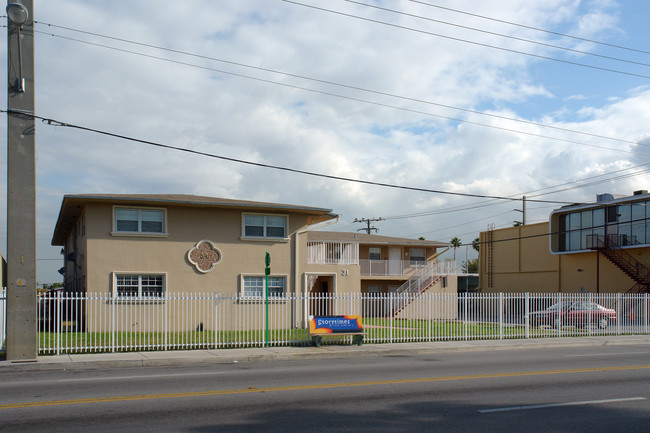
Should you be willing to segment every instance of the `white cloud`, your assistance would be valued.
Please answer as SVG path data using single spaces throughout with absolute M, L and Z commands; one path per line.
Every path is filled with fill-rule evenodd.
M 456 109 L 487 110 L 496 115 L 530 121 L 541 119 L 562 128 L 633 140 L 648 139 L 650 91 L 631 78 L 629 93 L 611 90 L 612 102 L 596 105 L 585 99 L 581 111 L 561 104 L 581 98 L 564 80 L 551 80 L 544 69 L 562 67 L 530 57 L 381 25 L 286 3 L 261 0 L 179 3 L 65 0 L 36 3 L 36 20 L 207 56 L 196 58 L 38 24 L 37 30 L 196 65 L 202 69 L 40 34 L 36 36 L 37 114 L 123 135 L 223 156 L 332 175 L 435 190 L 518 197 L 525 192 L 641 163 L 647 156 L 643 147 L 470 113 Z M 47 248 L 62 196 L 71 193 L 187 193 L 323 206 L 344 214 L 339 229 L 356 230 L 353 218 L 391 216 L 469 206 L 465 211 L 376 223 L 383 235 L 412 235 L 444 240 L 463 234 L 469 242 L 490 222 L 508 224 L 519 215 L 511 210 L 521 204 L 377 187 L 282 172 L 169 150 L 81 131 L 38 124 L 37 132 L 38 166 L 39 258 L 57 258 L 59 249 Z M 494 1 L 456 1 L 453 8 L 537 27 L 555 28 L 574 22 L 583 34 L 596 35 L 622 27 L 615 5 L 601 4 L 589 9 L 572 0 L 513 2 Z M 546 55 L 545 48 L 332 0 L 328 8 L 468 40 Z M 555 37 L 530 30 L 405 2 L 383 2 L 388 7 L 519 37 L 551 40 Z M 593 200 L 596 189 L 628 194 L 650 179 L 645 175 L 541 198 L 575 201 Z M 593 71 L 571 68 L 566 71 L 575 78 L 597 77 L 593 93 L 607 91 L 607 80 Z M 53 281 L 59 262 L 39 262 L 39 281 Z M 621 153 L 535 136 L 541 135 L 626 150 Z M 543 219 L 554 205 L 531 204 L 531 218 Z M 503 129 L 488 128 L 450 119 L 462 119 Z M 283 71 L 294 76 L 276 74 L 255 68 Z M 211 57 L 254 67 L 213 61 Z

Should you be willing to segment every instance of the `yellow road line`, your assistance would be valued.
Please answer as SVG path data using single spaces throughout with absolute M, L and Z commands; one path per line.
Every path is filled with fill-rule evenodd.
M 5 409 L 67 405 L 113 402 L 173 398 L 212 396 L 283 391 L 306 390 L 383 385 L 417 383 L 478 379 L 480 379 L 532 376 L 560 374 L 585 373 L 634 370 L 650 369 L 650 365 L 607 367 L 537 371 L 450 376 L 442 377 L 386 380 L 325 384 L 320 384 L 274 387 L 203 391 L 174 393 L 139 395 L 104 397 L 64 400 L 41 401 L 20 403 L 0 404 L 0 410 Z

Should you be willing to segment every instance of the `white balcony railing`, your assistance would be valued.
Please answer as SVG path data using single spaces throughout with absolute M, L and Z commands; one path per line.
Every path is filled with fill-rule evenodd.
M 359 250 L 359 243 L 349 242 L 339 242 L 325 241 L 323 242 L 308 242 L 307 253 L 307 263 L 312 264 L 329 264 L 352 265 L 359 264 L 358 254 Z
M 430 264 L 430 262 L 403 260 L 379 260 L 359 259 L 361 276 L 409 276 L 413 274 L 419 269 L 424 266 Z M 457 274 L 455 263 L 450 261 L 444 261 L 433 264 L 435 273 L 441 275 Z
M 379 260 L 359 259 L 361 276 L 398 276 L 409 275 L 415 272 L 418 267 L 424 265 L 426 262 L 403 260 Z

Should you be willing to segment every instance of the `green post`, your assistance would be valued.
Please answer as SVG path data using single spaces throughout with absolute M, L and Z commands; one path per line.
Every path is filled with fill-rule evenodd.
M 267 251 L 266 253 L 265 260 L 265 266 L 266 264 L 265 271 L 265 347 L 269 347 L 269 304 L 268 281 L 270 273 L 270 264 L 271 260 L 270 255 Z

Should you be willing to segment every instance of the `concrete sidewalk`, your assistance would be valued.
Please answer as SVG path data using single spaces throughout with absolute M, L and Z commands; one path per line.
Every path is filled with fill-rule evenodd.
M 206 365 L 215 364 L 302 359 L 345 358 L 373 356 L 418 355 L 458 352 L 502 351 L 510 350 L 631 345 L 647 345 L 650 350 L 650 334 L 639 336 L 605 336 L 496 340 L 455 341 L 420 343 L 368 344 L 362 346 L 342 345 L 327 345 L 319 347 L 281 347 L 172 351 L 156 351 L 44 356 L 32 361 L 0 361 L 0 372 L 12 370 L 57 370 L 161 366 Z

